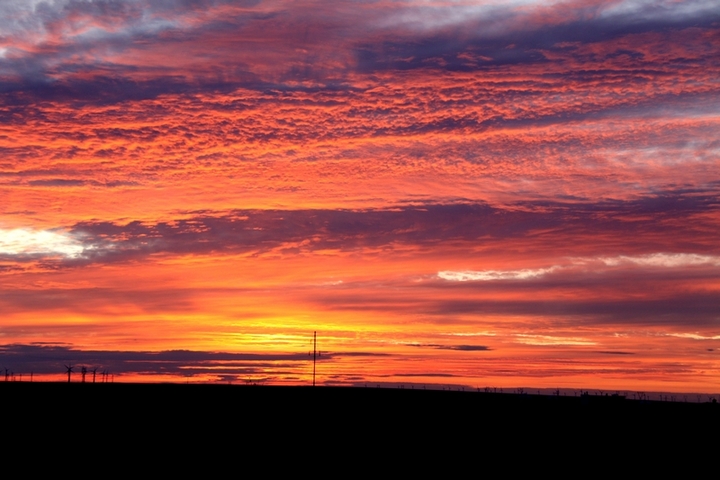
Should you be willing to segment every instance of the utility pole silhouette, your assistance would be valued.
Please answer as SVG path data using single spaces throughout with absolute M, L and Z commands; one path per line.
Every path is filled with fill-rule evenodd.
M 321 353 L 317 351 L 317 333 L 315 330 L 313 338 L 313 354 L 312 352 L 313 360 L 313 382 L 312 384 L 314 388 L 316 384 L 316 360 L 321 354 Z
M 71 381 L 71 374 L 73 370 L 73 366 L 71 365 L 69 366 L 65 365 L 66 370 L 67 368 L 68 383 L 72 382 Z

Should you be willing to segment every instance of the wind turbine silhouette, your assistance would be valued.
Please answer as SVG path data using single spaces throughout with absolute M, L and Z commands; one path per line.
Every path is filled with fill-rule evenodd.
M 93 378 L 92 382 L 94 385 L 96 378 L 96 373 L 98 368 L 96 367 L 92 370 Z
M 73 367 L 74 366 L 70 365 L 71 366 L 65 365 L 65 367 L 67 370 L 68 379 L 68 383 L 72 382 L 71 381 L 71 374 L 73 371 Z

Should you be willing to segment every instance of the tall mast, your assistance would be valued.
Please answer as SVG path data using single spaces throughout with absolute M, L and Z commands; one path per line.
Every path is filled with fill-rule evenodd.
M 314 331 L 313 348 L 313 387 L 315 386 L 316 380 L 316 358 L 317 354 L 316 343 L 317 342 L 316 335 L 317 331 Z

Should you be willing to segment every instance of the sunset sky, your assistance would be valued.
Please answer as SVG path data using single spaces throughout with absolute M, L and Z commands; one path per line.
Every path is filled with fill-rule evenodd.
M 112 372 L 116 381 L 261 382 L 306 385 L 311 378 L 312 334 L 318 331 L 318 382 L 331 385 L 400 384 L 720 393 L 720 7 L 717 0 L 474 0 L 274 0 L 0 0 L 0 369 L 41 379 L 63 380 L 66 364 Z

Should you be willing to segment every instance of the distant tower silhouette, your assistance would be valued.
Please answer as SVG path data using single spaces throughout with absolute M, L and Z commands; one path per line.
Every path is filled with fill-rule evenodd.
M 313 358 L 313 384 L 312 382 L 313 388 L 316 384 L 316 361 L 317 357 L 321 356 L 321 352 L 317 351 L 317 333 L 315 330 L 313 337 L 313 350 L 312 354 Z
M 82 366 L 81 370 L 82 382 L 83 383 L 85 383 L 86 373 L 87 375 L 87 370 L 86 366 Z
M 97 367 L 96 367 L 92 370 L 93 378 L 92 382 L 94 385 L 96 378 Z
M 317 385 L 316 384 L 316 363 L 317 351 L 316 346 L 317 340 L 316 335 L 316 331 L 314 332 L 313 347 L 313 386 Z
M 67 368 L 68 383 L 72 382 L 71 381 L 71 374 L 73 371 L 73 366 L 71 365 L 69 366 L 65 365 L 66 370 Z

